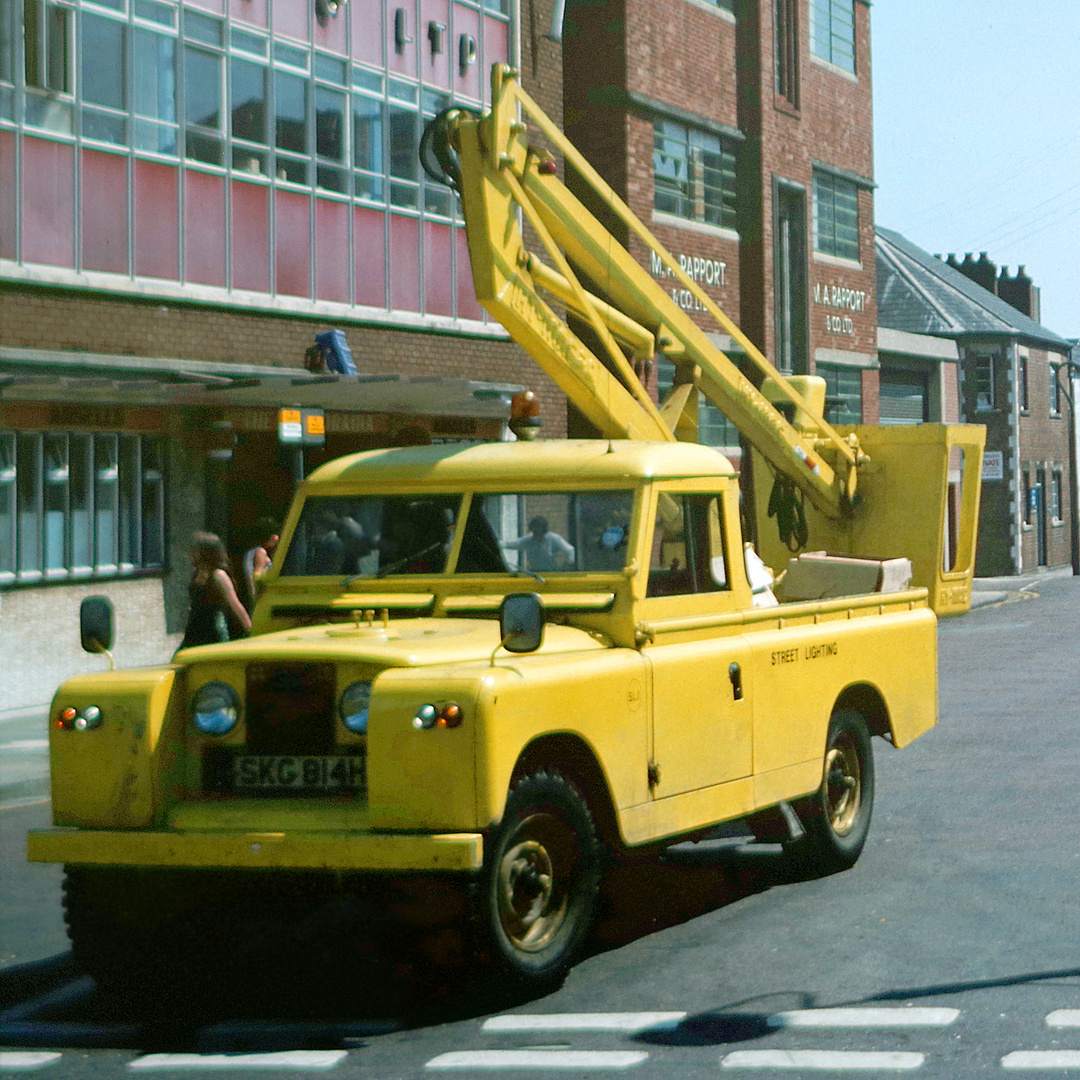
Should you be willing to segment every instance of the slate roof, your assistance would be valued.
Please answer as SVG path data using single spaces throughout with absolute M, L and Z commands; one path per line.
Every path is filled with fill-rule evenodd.
M 976 335 L 1002 335 L 1040 346 L 1051 346 L 1060 351 L 1069 351 L 1070 342 L 1044 327 L 943 261 L 924 251 L 896 232 L 876 226 L 877 298 L 879 326 L 896 330 L 952 338 Z

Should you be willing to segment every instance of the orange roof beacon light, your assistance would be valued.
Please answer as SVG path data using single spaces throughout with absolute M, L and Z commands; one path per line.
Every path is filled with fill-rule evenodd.
M 530 441 L 536 438 L 542 423 L 540 416 L 540 406 L 534 391 L 528 390 L 511 396 L 511 413 L 508 426 L 515 436 L 521 441 Z

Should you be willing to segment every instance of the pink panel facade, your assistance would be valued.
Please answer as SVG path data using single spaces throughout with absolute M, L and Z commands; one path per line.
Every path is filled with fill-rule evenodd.
M 419 25 L 418 5 L 415 0 L 402 0 L 401 3 L 388 4 L 385 29 L 386 55 L 386 64 L 388 71 L 412 78 L 417 78 L 419 48 L 422 39 L 426 41 L 424 28 Z M 404 41 L 398 49 L 395 19 L 398 11 L 404 12 L 404 37 L 412 40 Z
M 311 244 L 310 197 L 299 193 L 278 190 L 275 194 L 275 269 L 277 293 L 308 297 L 311 293 Z
M 509 24 L 486 16 L 483 21 L 483 49 L 481 57 L 482 76 L 484 83 L 482 96 L 484 101 L 490 101 L 490 83 L 489 76 L 492 65 L 499 62 L 507 62 L 509 58 Z
M 359 305 L 386 308 L 386 279 L 385 234 L 387 215 L 381 211 L 358 207 L 354 211 L 354 234 L 353 245 L 355 276 L 354 302 Z
M 313 8 L 313 2 L 309 3 L 305 0 L 287 0 L 283 2 L 272 4 L 273 28 L 274 32 L 304 41 L 310 40 L 308 19 L 309 13 Z
M 349 262 L 349 207 L 347 203 L 323 199 L 315 199 L 315 278 L 317 299 L 347 303 L 350 301 Z
M 16 188 L 15 149 L 14 135 L 10 131 L 0 130 L 0 258 L 11 259 L 16 258 L 17 242 L 17 211 Z
M 453 9 L 453 25 L 454 39 L 452 45 L 452 62 L 453 88 L 455 92 L 471 98 L 480 99 L 486 95 L 485 88 L 488 83 L 487 77 L 482 75 L 479 54 L 476 62 L 462 69 L 460 62 L 460 53 L 463 39 L 471 40 L 479 51 L 480 31 L 480 16 L 476 10 L 456 3 Z
M 128 274 L 128 191 L 127 174 L 128 160 L 126 156 L 84 149 L 81 154 L 80 215 L 81 265 L 83 269 Z
M 179 276 L 179 241 L 178 169 L 174 166 L 150 160 L 135 159 L 133 165 L 134 217 L 135 241 L 134 245 L 135 275 L 140 276 L 176 280 Z
M 270 291 L 270 212 L 269 189 L 267 185 L 234 180 L 231 186 L 231 283 L 233 288 L 266 292 Z
M 389 32 L 385 23 L 383 7 L 381 0 L 351 0 L 349 7 L 349 15 L 351 27 L 352 58 L 357 62 L 379 67 L 384 65 L 384 47 L 387 43 Z M 394 17 L 392 10 L 388 18 Z
M 455 290 L 452 254 L 453 239 L 451 226 L 426 222 L 423 229 L 424 245 L 424 289 L 425 309 L 427 313 L 451 316 L 453 312 Z
M 420 13 L 419 28 L 421 33 L 420 48 L 420 71 L 425 84 L 447 89 L 451 87 L 452 58 L 456 56 L 451 25 L 451 5 L 449 0 L 420 0 Z
M 312 35 L 314 43 L 317 48 L 344 56 L 348 54 L 349 48 L 348 18 L 347 5 L 341 5 L 336 16 L 328 18 L 324 23 L 320 23 L 318 19 L 314 19 Z
M 225 209 L 225 182 L 220 176 L 188 170 L 184 174 L 184 276 L 187 281 L 216 286 L 225 286 L 225 242 L 226 232 Z
M 74 267 L 75 233 L 74 206 L 74 148 L 68 144 L 26 137 L 23 141 L 21 226 L 22 230 L 22 258 L 26 261 L 68 267 Z
M 267 10 L 270 0 L 229 0 L 228 11 L 229 17 L 234 20 L 251 24 L 262 27 L 267 27 Z
M 419 222 L 412 218 L 391 214 L 389 219 L 390 231 L 390 307 L 395 310 L 418 312 L 420 308 Z
M 465 229 L 455 228 L 454 233 L 456 260 L 455 284 L 457 293 L 457 317 L 467 319 L 482 319 L 483 309 L 477 299 L 473 285 Z

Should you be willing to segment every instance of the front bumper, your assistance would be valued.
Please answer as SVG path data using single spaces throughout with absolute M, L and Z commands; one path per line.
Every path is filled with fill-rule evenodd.
M 349 835 L 294 832 L 195 832 L 137 831 L 55 828 L 29 831 L 28 859 L 37 862 L 122 866 L 263 869 L 296 869 L 346 871 L 430 871 L 473 872 L 480 869 L 483 858 L 483 835 L 478 833 L 416 834 L 394 833 Z

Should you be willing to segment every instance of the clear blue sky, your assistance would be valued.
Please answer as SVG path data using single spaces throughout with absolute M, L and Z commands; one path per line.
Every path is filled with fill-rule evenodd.
M 875 144 L 875 214 L 878 225 L 896 230 L 931 254 L 988 253 L 991 260 L 1015 273 L 1020 264 L 1041 290 L 1042 324 L 1064 337 L 1080 336 L 1080 0 L 875 0 L 871 9 Z

